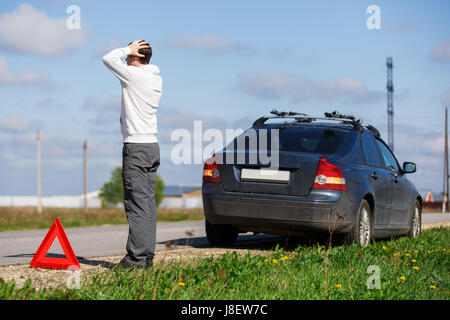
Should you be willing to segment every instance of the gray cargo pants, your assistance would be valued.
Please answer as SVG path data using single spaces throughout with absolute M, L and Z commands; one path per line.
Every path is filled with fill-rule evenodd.
M 156 172 L 160 163 L 160 154 L 159 145 L 156 141 L 155 143 L 124 143 L 122 155 L 123 165 L 123 169 L 122 173 L 124 192 L 124 204 L 129 227 L 129 233 L 126 246 L 127 254 L 124 259 L 131 263 L 141 266 L 143 266 L 152 261 L 155 253 L 156 231 L 156 211 L 155 196 Z

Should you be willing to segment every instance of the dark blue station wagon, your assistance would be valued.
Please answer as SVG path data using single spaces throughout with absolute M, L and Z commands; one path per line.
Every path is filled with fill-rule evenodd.
M 280 112 L 272 110 L 273 116 L 262 117 L 204 164 L 202 190 L 207 238 L 212 245 L 226 246 L 234 243 L 239 233 L 249 232 L 301 236 L 331 233 L 345 242 L 368 246 L 373 238 L 386 238 L 399 235 L 418 236 L 421 230 L 422 199 L 415 187 L 407 178 L 407 174 L 416 172 L 416 164 L 406 161 L 401 167 L 393 153 L 381 138 L 377 129 L 369 125 L 364 125 L 353 117 L 332 113 L 325 113 L 325 117 L 318 118 L 292 112 Z

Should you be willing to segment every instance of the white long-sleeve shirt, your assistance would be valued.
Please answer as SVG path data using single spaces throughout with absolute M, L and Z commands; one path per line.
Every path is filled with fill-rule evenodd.
M 149 64 L 139 67 L 129 66 L 121 60 L 132 52 L 129 47 L 115 49 L 103 57 L 103 62 L 107 68 L 111 70 L 115 76 L 119 79 L 122 87 L 122 104 L 120 120 L 121 126 L 121 131 L 124 138 L 123 142 L 136 143 L 150 143 L 157 142 L 157 122 L 156 113 L 162 93 L 162 81 L 159 68 L 155 65 Z

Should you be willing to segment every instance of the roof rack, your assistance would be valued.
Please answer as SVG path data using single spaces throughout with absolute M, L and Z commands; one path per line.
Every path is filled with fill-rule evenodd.
M 326 112 L 324 113 L 325 117 L 330 118 L 343 119 L 356 120 L 356 118 L 354 116 L 350 115 L 340 115 L 338 111 L 334 111 L 331 113 Z
M 286 112 L 282 112 L 278 111 L 275 109 L 274 109 L 269 113 L 276 115 L 280 117 L 291 116 L 307 116 L 307 115 L 303 113 L 293 112 L 292 111 Z
M 322 119 L 323 120 L 336 120 L 346 124 L 351 124 L 355 130 L 362 131 L 363 129 L 362 125 L 360 120 L 351 115 L 342 115 L 335 111 L 330 113 L 324 112 L 325 118 L 311 117 L 303 113 L 292 112 L 292 111 L 287 112 L 283 112 L 273 109 L 270 113 L 276 116 L 264 116 L 259 118 L 253 123 L 253 127 L 259 126 L 263 126 L 268 119 L 287 118 L 291 118 L 298 122 L 310 122 Z M 379 134 L 378 130 L 371 126 L 367 124 L 367 128 L 372 131 Z
M 377 137 L 381 137 L 379 130 L 372 126 L 373 125 L 365 124 L 364 127 L 365 127 L 374 133 Z
M 353 115 L 341 115 L 338 111 L 334 111 L 331 113 L 325 112 L 324 114 L 327 119 L 338 120 L 343 120 L 344 123 L 351 123 L 354 127 L 356 130 L 361 131 L 363 130 L 363 127 L 361 125 L 361 121 L 360 119 L 356 119 Z
M 264 124 L 268 119 L 285 118 L 295 118 L 300 116 L 301 117 L 308 117 L 307 114 L 290 111 L 287 112 L 283 111 L 277 111 L 276 109 L 272 109 L 271 114 L 276 115 L 274 116 L 263 116 L 259 118 L 253 123 L 253 127 L 265 125 Z

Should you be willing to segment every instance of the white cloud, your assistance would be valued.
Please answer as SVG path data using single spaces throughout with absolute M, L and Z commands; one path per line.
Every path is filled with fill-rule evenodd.
M 264 98 L 277 99 L 286 98 L 290 99 L 294 102 L 301 102 L 312 99 L 323 100 L 328 100 L 340 97 L 347 98 L 353 102 L 364 103 L 369 103 L 377 101 L 385 96 L 382 92 L 369 91 L 365 84 L 361 80 L 350 77 L 342 77 L 335 80 L 331 80 L 320 82 L 316 82 L 306 77 L 299 76 L 292 74 L 283 74 L 285 73 L 272 74 L 264 68 L 256 71 L 241 74 L 237 88 L 249 94 Z
M 96 111 L 102 113 L 115 113 L 120 112 L 121 104 L 121 96 L 117 95 L 109 95 L 107 96 L 91 96 L 86 98 L 82 106 L 84 110 L 89 110 Z
M 418 189 L 427 189 L 438 190 L 441 186 L 442 168 L 444 157 L 444 134 L 437 128 L 432 128 L 422 129 L 410 124 L 399 124 L 395 125 L 395 142 L 394 144 L 395 154 L 401 165 L 405 161 L 411 161 L 417 163 L 417 173 L 406 176 L 413 181 Z
M 438 137 L 430 139 L 425 140 L 423 143 L 423 147 L 424 151 L 439 155 L 443 154 L 444 150 L 444 144 L 445 140 L 443 136 L 442 137 Z
M 111 128 L 112 124 L 116 128 L 119 124 L 119 119 L 121 111 L 121 97 L 118 95 L 103 96 L 105 97 L 93 96 L 87 97 L 84 102 L 82 108 L 87 111 L 88 111 L 94 115 L 87 121 L 97 127 L 102 127 Z
M 47 72 L 31 70 L 32 69 L 26 69 L 18 73 L 12 73 L 8 65 L 6 58 L 0 57 L 0 85 L 35 85 L 50 84 L 50 76 Z
M 450 39 L 447 39 L 447 40 L 437 43 L 432 49 L 429 56 L 431 60 L 442 63 L 449 63 L 450 61 Z
M 38 120 L 26 121 L 22 116 L 15 114 L 7 115 L 0 119 L 0 131 L 6 132 L 21 133 L 31 130 L 35 130 L 43 127 L 44 125 L 43 121 Z
M 421 29 L 421 27 L 418 23 L 411 21 L 403 21 L 405 22 L 397 23 L 389 23 L 391 22 L 384 23 L 383 28 L 387 31 L 401 33 L 412 32 L 417 31 Z
M 17 9 L 12 12 L 3 13 L 0 17 L 0 46 L 6 49 L 16 52 L 37 54 L 43 56 L 55 56 L 69 51 L 81 46 L 87 38 L 87 32 L 86 27 L 82 25 L 81 29 L 69 30 L 66 25 L 66 20 L 68 16 L 61 18 L 52 18 L 47 16 L 45 12 L 39 11 L 32 6 L 27 4 L 21 4 Z
M 17 115 L 7 115 L 0 120 L 0 130 L 5 131 L 22 132 L 27 130 L 28 129 L 28 125 L 25 120 L 21 117 Z
M 103 56 L 112 50 L 116 48 L 123 47 L 126 45 L 116 38 L 111 38 L 105 42 L 101 43 L 98 44 L 94 49 L 92 53 L 93 57 L 97 59 L 101 58 Z
M 177 49 L 194 49 L 206 51 L 207 53 L 215 55 L 227 53 L 242 53 L 247 54 L 251 53 L 255 51 L 255 49 L 248 45 L 237 43 L 227 40 L 220 36 L 215 34 L 205 34 L 203 35 L 191 35 L 175 36 L 170 38 L 165 42 L 164 47 L 168 48 Z
M 450 106 L 450 86 L 448 89 L 441 94 L 439 98 L 440 98 L 441 103 L 445 106 Z
M 37 102 L 33 105 L 26 105 L 26 107 L 42 109 L 53 110 L 61 110 L 66 108 L 67 107 L 65 103 L 55 100 L 52 96 L 48 96 L 44 98 L 36 101 Z

